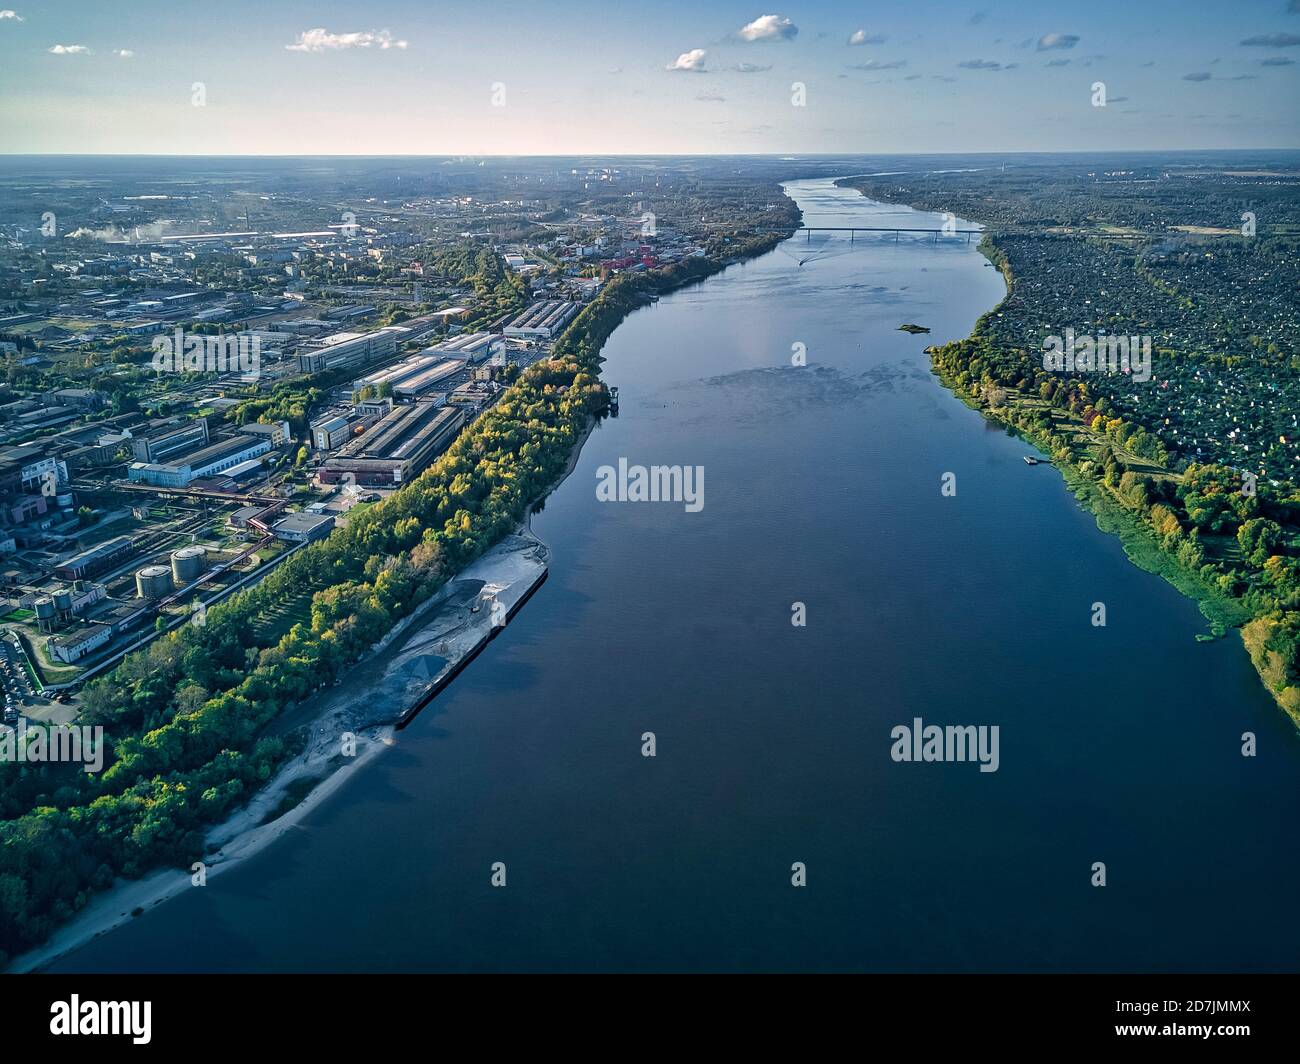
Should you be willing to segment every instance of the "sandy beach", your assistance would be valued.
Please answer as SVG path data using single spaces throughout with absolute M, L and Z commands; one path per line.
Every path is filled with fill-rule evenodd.
M 546 576 L 550 550 L 525 527 L 497 544 L 395 626 L 341 682 L 288 711 L 275 727 L 278 732 L 305 725 L 311 730 L 304 749 L 241 809 L 206 833 L 203 875 L 207 881 L 262 850 L 296 827 L 378 753 L 399 742 L 399 725 L 413 716 L 495 635 Z M 137 880 L 119 880 L 37 948 L 13 959 L 7 971 L 32 972 L 187 889 L 202 889 L 193 870 L 164 869 Z M 317 781 L 297 804 L 276 816 L 304 781 Z

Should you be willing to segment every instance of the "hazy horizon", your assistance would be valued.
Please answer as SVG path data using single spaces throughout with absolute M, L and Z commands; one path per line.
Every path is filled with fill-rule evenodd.
M 213 9 L 142 0 L 127 10 L 82 0 L 52 0 L 41 8 L 16 0 L 0 12 L 0 114 L 7 154 L 96 154 L 210 156 L 472 156 L 1048 153 L 1070 151 L 1262 150 L 1300 147 L 1300 113 L 1291 103 L 1300 88 L 1300 1 L 1246 0 L 1227 9 L 1162 0 L 1139 6 L 1112 0 L 1089 4 L 946 2 L 922 10 L 901 1 L 861 7 L 826 1 L 773 6 L 724 2 L 704 8 L 672 0 L 657 7 L 653 20 L 586 0 L 500 12 L 461 2 L 431 8 L 406 0 L 357 8 L 334 1 L 268 6 L 237 0 Z
M 0 152 L 0 160 L 33 159 L 258 159 L 455 160 L 478 159 L 486 160 L 663 159 L 750 159 L 802 161 L 812 160 L 913 158 L 964 158 L 1098 156 L 1165 156 L 1221 154 L 1238 156 L 1251 153 L 1290 155 L 1300 155 L 1300 147 L 1256 146 L 1222 148 L 1179 147 L 1155 149 L 1125 148 L 1095 148 L 1066 151 L 872 151 L 789 152 L 777 150 L 762 152 L 594 152 L 541 153 L 513 152 L 452 153 L 325 153 L 317 152 L 281 153 L 83 152 Z

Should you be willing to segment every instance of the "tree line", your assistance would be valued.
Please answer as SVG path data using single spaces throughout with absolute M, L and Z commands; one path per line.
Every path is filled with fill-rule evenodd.
M 1258 672 L 1280 705 L 1300 721 L 1300 491 L 1290 482 L 1265 480 L 1218 463 L 1180 462 L 1181 475 L 1170 468 L 1171 460 L 1162 443 L 1140 426 L 1114 414 L 1106 399 L 1091 396 L 1088 382 L 1049 373 L 1001 351 L 986 332 L 987 314 L 969 338 L 929 350 L 939 377 L 969 403 L 1020 431 L 1063 465 L 1090 479 L 1140 520 L 1166 557 L 1215 593 L 1232 599 L 1249 619 L 1242 629 L 1243 639 Z M 1090 445 L 1080 450 L 1079 439 L 1091 432 Z
M 0 763 L 0 961 L 38 943 L 119 876 L 136 877 L 160 865 L 186 865 L 202 856 L 204 829 L 243 805 L 296 750 L 289 739 L 265 735 L 266 725 L 352 668 L 381 637 L 454 574 L 519 525 L 527 507 L 558 480 L 589 419 L 607 407 L 607 393 L 599 378 L 600 348 L 624 316 L 656 295 L 721 269 L 718 261 L 695 259 L 666 269 L 618 276 L 572 322 L 547 358 L 523 370 L 494 406 L 473 422 L 421 476 L 325 539 L 298 552 L 259 583 L 209 609 L 203 627 L 186 625 L 126 658 L 110 674 L 85 686 L 80 725 L 101 725 L 111 746 L 102 772 L 92 776 L 71 765 Z M 309 616 L 274 641 L 256 621 L 305 588 L 314 588 Z M 236 421 L 268 415 L 298 420 L 294 406 L 311 397 L 285 388 L 266 409 L 241 408 Z M 765 251 L 780 237 L 768 237 L 731 249 L 736 257 Z

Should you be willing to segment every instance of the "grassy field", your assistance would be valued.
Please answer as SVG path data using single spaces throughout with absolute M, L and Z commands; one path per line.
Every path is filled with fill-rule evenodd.
M 24 655 L 24 666 L 37 689 L 42 689 L 49 684 L 58 684 L 71 681 L 81 674 L 83 669 L 52 660 L 41 643 L 35 640 L 28 640 L 28 649 L 41 676 L 32 675 L 31 668 Z
M 67 330 L 71 333 L 77 333 L 95 327 L 103 326 L 105 322 L 90 318 L 79 318 L 67 316 L 52 316 L 47 320 L 43 319 L 11 327 L 9 331 L 16 334 L 27 335 L 52 326 Z
M 283 600 L 270 610 L 263 612 L 253 623 L 253 630 L 260 644 L 268 645 L 277 641 L 297 623 L 310 624 L 311 614 L 311 600 L 316 589 L 308 587 L 301 590 L 296 594 Z

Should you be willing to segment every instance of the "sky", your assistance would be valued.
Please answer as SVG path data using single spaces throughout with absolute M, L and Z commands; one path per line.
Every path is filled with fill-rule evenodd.
M 602 2 L 407 0 L 367 2 L 235 0 L 201 4 L 182 0 L 0 0 L 0 153 L 55 153 L 395 155 L 977 152 L 1300 147 L 1300 0 L 1102 0 L 838 2 Z

